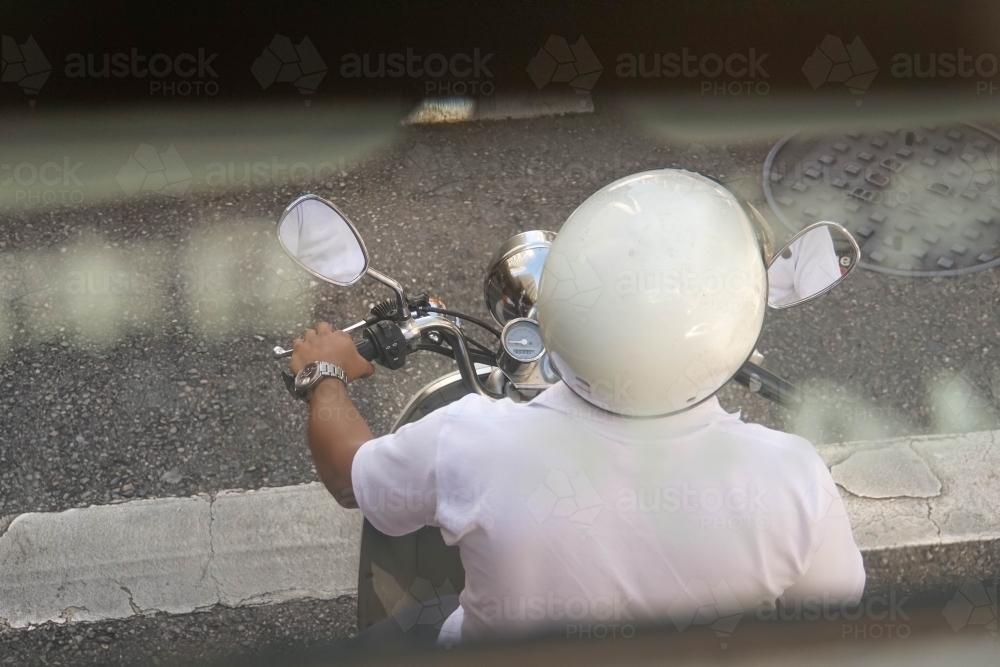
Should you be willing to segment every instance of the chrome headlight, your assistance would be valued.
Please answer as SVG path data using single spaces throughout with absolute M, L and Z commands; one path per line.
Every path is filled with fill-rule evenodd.
M 518 234 L 504 242 L 492 258 L 488 266 L 484 290 L 486 307 L 497 322 L 502 325 L 515 318 L 528 317 L 535 318 L 535 308 L 544 262 L 556 233 L 551 231 L 535 230 Z

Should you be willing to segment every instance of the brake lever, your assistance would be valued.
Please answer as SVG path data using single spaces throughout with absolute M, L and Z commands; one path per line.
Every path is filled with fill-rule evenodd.
M 272 351 L 274 359 L 282 359 L 291 357 L 293 353 L 293 349 L 286 349 L 280 346 L 275 346 Z M 358 329 L 367 326 L 368 322 L 366 320 L 362 320 L 342 330 L 349 334 Z

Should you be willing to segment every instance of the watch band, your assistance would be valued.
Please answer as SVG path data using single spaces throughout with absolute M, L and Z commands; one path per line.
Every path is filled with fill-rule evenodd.
M 308 383 L 303 386 L 298 386 L 296 390 L 299 396 L 304 399 L 308 399 L 313 391 L 325 378 L 330 377 L 338 379 L 343 382 L 345 386 L 348 384 L 346 373 L 343 369 L 331 363 L 321 361 L 314 363 L 315 369 Z M 308 364 L 305 370 L 314 364 Z M 298 384 L 298 377 L 295 382 Z
M 346 373 L 343 369 L 336 365 L 328 362 L 317 362 L 318 368 L 318 372 L 319 378 L 314 382 L 310 388 L 314 388 L 316 386 L 326 377 L 332 377 L 338 379 L 343 382 L 345 386 L 348 384 Z

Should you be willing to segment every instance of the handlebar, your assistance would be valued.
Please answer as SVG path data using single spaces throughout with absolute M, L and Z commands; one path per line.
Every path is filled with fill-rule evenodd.
M 356 342 L 359 354 L 367 360 L 371 361 L 375 358 L 376 353 L 370 342 L 366 340 Z M 275 359 L 289 358 L 293 353 L 293 349 L 286 349 L 280 346 L 275 346 L 272 352 Z M 363 320 L 343 329 L 344 332 L 350 334 L 355 330 L 367 324 L 367 322 Z
M 426 332 L 435 332 L 447 340 L 451 347 L 452 353 L 466 386 L 471 392 L 490 397 L 494 397 L 483 385 L 475 368 L 475 361 L 462 332 L 453 322 L 438 314 L 431 314 L 426 316 L 410 319 L 405 327 L 400 329 L 393 326 L 395 333 L 401 340 L 395 363 L 386 366 L 392 368 L 402 367 L 406 353 L 404 341 L 409 341 Z M 798 387 L 748 361 L 739 370 L 732 378 L 752 391 L 789 409 L 799 409 L 803 403 L 803 393 Z M 359 354 L 368 361 L 379 359 L 379 353 L 370 331 L 366 331 L 366 335 L 355 343 Z M 288 358 L 293 352 L 278 346 L 273 349 L 275 358 Z M 349 328 L 356 329 L 358 324 Z
M 748 361 L 739 370 L 733 379 L 747 387 L 751 392 L 756 393 L 787 408 L 794 409 L 801 408 L 803 401 L 803 395 L 801 389 L 777 376 Z
M 359 354 L 368 361 L 373 361 L 377 356 L 377 352 L 373 344 L 369 339 L 366 338 L 361 340 L 356 341 L 356 347 Z
M 366 339 L 356 341 L 356 347 L 360 355 L 368 361 L 372 361 L 376 358 L 377 353 L 371 341 Z M 273 347 L 273 355 L 275 359 L 290 358 L 294 351 L 290 349 L 285 349 L 280 346 Z

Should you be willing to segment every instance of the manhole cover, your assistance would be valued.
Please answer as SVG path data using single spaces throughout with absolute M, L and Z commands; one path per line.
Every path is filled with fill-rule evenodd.
M 854 234 L 862 250 L 861 266 L 879 272 L 912 276 L 945 276 L 974 272 L 1000 264 L 1000 205 L 998 201 L 997 162 L 999 139 L 981 128 L 958 124 L 910 129 L 891 128 L 880 131 L 851 132 L 840 136 L 791 135 L 774 146 L 764 166 L 764 189 L 772 210 L 794 232 L 815 221 L 826 220 L 841 223 Z

